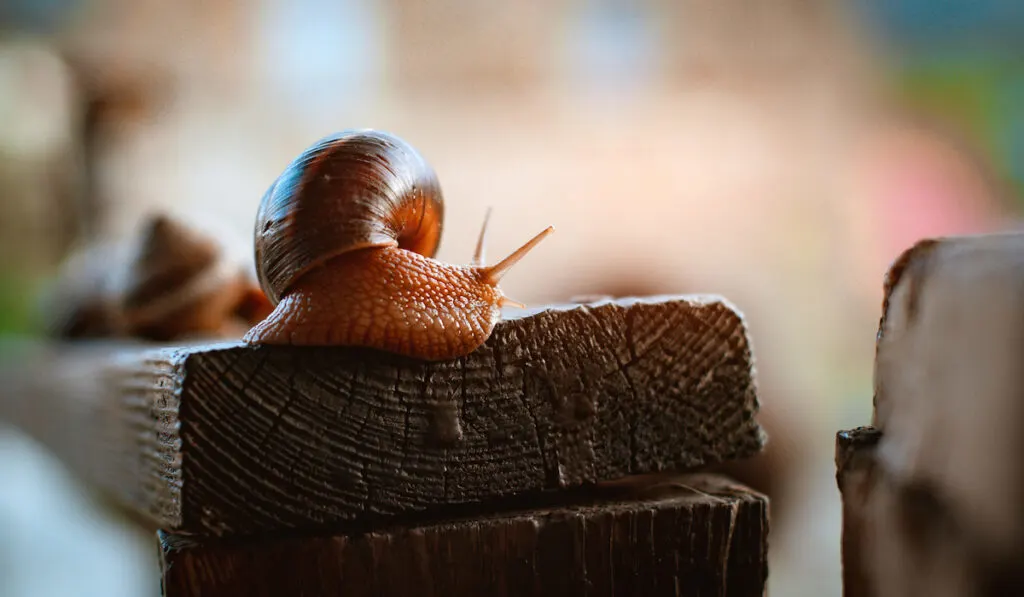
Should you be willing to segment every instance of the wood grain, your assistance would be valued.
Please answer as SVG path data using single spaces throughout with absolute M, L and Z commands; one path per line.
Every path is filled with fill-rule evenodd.
M 160 533 L 160 548 L 164 597 L 242 596 L 444 596 L 631 596 L 763 596 L 767 572 L 767 500 L 759 494 L 715 476 L 689 475 L 661 484 L 620 488 L 611 496 L 498 514 L 476 514 L 406 527 L 391 527 L 355 534 L 329 534 L 240 541 L 190 538 Z
M 751 349 L 741 315 L 722 298 L 690 296 L 624 300 L 548 308 L 514 314 L 499 324 L 485 345 L 467 357 L 448 362 L 426 363 L 362 349 L 334 348 L 251 347 L 236 343 L 121 352 L 114 356 L 81 352 L 73 377 L 89 397 L 66 391 L 48 391 L 44 372 L 66 367 L 60 355 L 30 376 L 38 391 L 26 393 L 6 409 L 78 470 L 163 528 L 181 533 L 243 534 L 397 515 L 452 503 L 469 503 L 506 495 L 548 490 L 664 469 L 678 470 L 753 455 L 763 446 L 764 436 L 754 417 L 758 409 Z

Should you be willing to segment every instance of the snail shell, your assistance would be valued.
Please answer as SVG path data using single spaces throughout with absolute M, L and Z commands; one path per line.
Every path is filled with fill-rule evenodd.
M 255 255 L 259 280 L 272 302 L 277 303 L 282 293 L 306 272 L 341 254 L 363 248 L 397 246 L 428 257 L 435 256 L 441 238 L 444 207 L 440 186 L 434 171 L 413 148 L 403 141 L 385 133 L 373 131 L 359 132 L 351 131 L 326 137 L 305 151 L 291 163 L 265 194 L 258 211 L 255 239 Z
M 130 338 L 159 341 L 170 341 L 201 337 L 234 337 L 271 312 L 272 307 L 243 265 L 227 257 L 224 246 L 175 219 L 160 213 L 148 219 L 131 243 L 93 244 L 75 253 L 66 260 L 56 281 L 43 297 L 41 306 L 49 335 L 61 338 Z
M 509 303 L 497 285 L 503 274 L 554 229 L 548 228 L 503 261 L 491 267 L 482 265 L 484 226 L 473 265 L 446 264 L 434 259 L 443 226 L 444 204 L 441 189 L 433 169 L 411 145 L 388 133 L 370 130 L 349 130 L 324 138 L 307 149 L 290 164 L 265 193 L 256 216 L 255 244 L 258 278 L 268 298 L 277 306 L 268 318 L 249 331 L 244 340 L 254 344 L 331 345 L 364 346 L 428 360 L 447 359 L 467 354 L 484 342 L 500 317 L 500 307 Z
M 152 218 L 143 233 L 142 242 L 131 264 L 121 298 L 121 309 L 128 336 L 164 341 L 206 336 L 227 337 L 240 333 L 237 329 L 239 323 L 250 325 L 270 313 L 271 305 L 241 264 L 228 257 L 226 248 L 217 241 L 166 215 L 159 215 Z

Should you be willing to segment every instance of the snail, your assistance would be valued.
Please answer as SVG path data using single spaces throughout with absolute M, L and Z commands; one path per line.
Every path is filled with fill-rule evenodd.
M 264 194 L 256 217 L 255 254 L 259 283 L 274 306 L 273 312 L 243 337 L 248 344 L 362 346 L 424 360 L 443 360 L 464 356 L 484 344 L 507 305 L 523 306 L 505 297 L 498 285 L 503 275 L 552 231 L 550 226 L 496 265 L 484 265 L 484 245 L 489 217 L 485 217 L 472 262 L 468 265 L 447 264 L 434 259 L 441 237 L 444 209 L 441 189 L 434 170 L 411 145 L 388 133 L 368 129 L 343 131 L 319 140 L 292 161 Z
M 226 247 L 182 222 L 161 213 L 148 219 L 131 242 L 95 243 L 72 255 L 64 264 L 58 279 L 43 298 L 42 308 L 50 335 L 62 338 L 130 338 L 155 341 L 167 341 L 206 337 L 235 337 L 271 312 L 272 306 L 242 264 L 228 257 Z
M 128 271 L 128 283 L 123 290 L 121 305 L 129 335 L 153 340 L 166 341 L 206 336 L 229 337 L 239 333 L 238 324 L 258 321 L 271 311 L 269 302 L 241 264 L 228 256 L 227 248 L 212 238 L 164 214 L 151 219 L 143 237 L 143 241 Z

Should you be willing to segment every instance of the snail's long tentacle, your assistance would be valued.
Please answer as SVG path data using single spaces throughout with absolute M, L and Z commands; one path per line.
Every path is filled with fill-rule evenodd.
M 553 226 L 549 226 L 507 257 L 495 265 L 489 267 L 483 268 L 483 274 L 482 279 L 492 285 L 497 285 L 501 278 L 517 263 L 547 236 L 554 232 Z

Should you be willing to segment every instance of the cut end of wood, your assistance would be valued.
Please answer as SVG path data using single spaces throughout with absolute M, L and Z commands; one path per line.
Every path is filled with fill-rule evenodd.
M 873 447 L 877 445 L 881 438 L 881 432 L 870 426 L 863 426 L 849 430 L 839 431 L 836 436 L 836 444 L 837 464 L 846 459 L 840 456 L 859 450 L 864 447 Z

